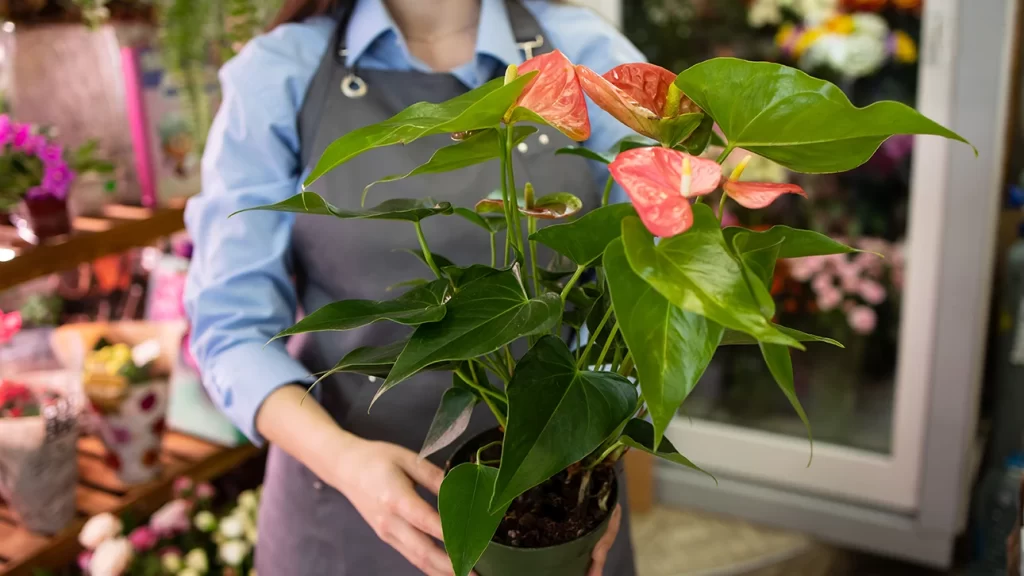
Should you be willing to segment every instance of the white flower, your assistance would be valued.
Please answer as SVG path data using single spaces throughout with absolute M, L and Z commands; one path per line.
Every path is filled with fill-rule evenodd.
M 164 570 L 172 574 L 177 574 L 181 570 L 183 565 L 181 556 L 177 553 L 173 552 L 169 552 L 162 555 L 161 560 L 161 564 Z
M 209 564 L 207 556 L 204 550 L 199 548 L 194 548 L 185 555 L 184 560 L 185 566 L 194 570 L 199 574 L 205 574 L 209 568 Z
M 844 42 L 836 42 L 831 44 L 828 56 L 828 60 L 831 67 L 849 78 L 860 78 L 874 73 L 884 64 L 887 57 L 886 44 L 881 40 L 868 35 L 854 34 L 844 38 Z
M 230 515 L 221 520 L 219 528 L 219 533 L 229 539 L 239 538 L 243 535 L 245 526 L 244 521 L 239 517 L 235 515 Z
M 238 498 L 238 504 L 242 509 L 254 512 L 258 509 L 259 503 L 255 492 L 251 490 L 248 490 L 241 493 Z
M 249 544 L 240 540 L 231 540 L 220 545 L 218 552 L 219 557 L 223 562 L 229 566 L 236 567 L 240 565 L 244 562 L 249 551 Z
M 210 511 L 201 511 L 195 515 L 193 522 L 194 524 L 200 531 L 208 533 L 216 529 L 217 523 L 216 518 Z
M 121 534 L 123 526 L 120 520 L 112 514 L 108 513 L 101 513 L 89 519 L 82 528 L 78 537 L 79 542 L 85 549 L 94 550 L 103 542 Z
M 881 16 L 875 13 L 865 12 L 860 12 L 852 15 L 855 33 L 868 35 L 884 41 L 888 39 L 889 33 L 889 27 L 887 21 Z
M 781 24 L 782 18 L 782 14 L 778 0 L 755 0 L 753 4 L 749 7 L 747 16 L 749 25 L 754 28 L 761 28 L 765 26 Z
M 257 544 L 258 538 L 258 532 L 257 527 L 253 524 L 247 524 L 245 528 L 245 537 L 248 542 L 253 545 Z
M 186 568 L 176 572 L 177 576 L 201 576 L 201 573 L 191 568 Z
M 102 542 L 95 550 L 89 564 L 89 571 L 92 576 L 120 576 L 128 567 L 133 557 L 133 550 L 131 544 L 124 538 L 116 538 Z

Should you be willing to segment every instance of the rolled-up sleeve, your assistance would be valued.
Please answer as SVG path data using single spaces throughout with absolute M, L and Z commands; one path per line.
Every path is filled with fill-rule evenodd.
M 191 347 L 210 395 L 232 422 L 257 445 L 264 442 L 255 427 L 255 416 L 269 393 L 282 386 L 309 378 L 309 371 L 287 353 L 283 341 L 267 342 L 295 320 L 296 298 L 290 259 L 290 239 L 294 215 L 271 212 L 250 212 L 228 217 L 239 209 L 278 202 L 296 193 L 300 174 L 296 115 L 315 65 L 316 48 L 288 42 L 288 29 L 254 41 L 220 72 L 223 100 L 208 137 L 202 164 L 202 192 L 189 201 L 185 214 L 186 225 L 195 246 L 185 294 L 186 309 L 191 321 Z

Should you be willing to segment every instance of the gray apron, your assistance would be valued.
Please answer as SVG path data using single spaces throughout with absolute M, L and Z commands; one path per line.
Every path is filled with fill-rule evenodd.
M 270 447 L 259 524 L 256 571 L 263 576 L 339 575 L 344 576 L 411 576 L 420 572 L 376 535 L 346 498 L 280 449 Z M 403 250 L 419 247 L 413 226 L 404 222 L 336 220 L 318 216 L 298 215 L 293 231 L 293 259 L 302 309 L 310 312 L 339 299 L 388 299 L 387 287 L 406 280 L 432 277 L 429 269 Z M 386 119 L 418 101 L 442 102 L 468 90 L 453 74 L 348 69 L 344 57 L 344 35 L 348 19 L 343 16 L 311 84 L 298 121 L 302 166 L 316 161 L 330 142 L 349 131 Z M 443 392 L 452 384 L 451 374 L 433 372 L 418 375 L 383 395 L 368 414 L 368 404 L 381 383 L 360 375 L 338 374 L 319 384 L 319 400 L 343 428 L 363 438 L 394 443 L 419 451 Z M 532 181 L 539 195 L 568 190 L 581 197 L 588 208 L 600 205 L 600 193 L 584 160 L 573 156 L 554 157 L 553 152 L 571 141 L 553 128 L 543 127 L 518 148 L 515 161 L 517 185 Z M 374 150 L 330 172 L 311 188 L 332 203 L 348 210 L 358 208 L 364 185 L 387 175 L 408 172 L 429 158 L 437 148 L 452 143 L 448 135 L 439 135 L 406 145 Z M 366 203 L 371 206 L 389 198 L 433 198 L 469 208 L 500 185 L 498 161 L 449 173 L 418 177 L 373 187 Z M 325 371 L 354 347 L 384 345 L 409 335 L 409 328 L 381 322 L 358 330 L 311 335 L 301 343 L 299 357 L 311 372 Z M 437 216 L 422 222 L 430 250 L 462 265 L 491 261 L 486 232 L 460 218 Z M 538 23 L 517 0 L 507 4 L 516 39 L 527 52 L 543 38 Z M 604 574 L 611 576 L 632 576 L 634 572 L 627 513 Z M 475 413 L 464 439 L 497 425 L 492 416 L 482 404 Z M 453 447 L 430 458 L 440 466 L 450 454 Z M 545 43 L 533 53 L 539 54 L 553 49 Z M 421 491 L 427 500 L 436 506 L 436 497 Z

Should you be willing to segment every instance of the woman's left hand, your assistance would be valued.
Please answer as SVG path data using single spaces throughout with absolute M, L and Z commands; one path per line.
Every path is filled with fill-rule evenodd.
M 612 515 L 606 532 L 594 549 L 592 556 L 592 564 L 587 576 L 603 576 L 604 567 L 606 562 L 607 556 L 617 536 L 620 529 L 622 514 L 621 505 L 617 505 Z

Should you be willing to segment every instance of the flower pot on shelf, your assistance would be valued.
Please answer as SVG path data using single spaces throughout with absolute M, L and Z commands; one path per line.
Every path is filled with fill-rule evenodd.
M 481 576 L 519 576 L 526 574 L 533 576 L 585 576 L 590 567 L 593 550 L 606 531 L 613 511 L 618 503 L 618 482 L 614 473 L 609 473 L 610 484 L 606 510 L 595 526 L 585 533 L 569 541 L 545 547 L 518 547 L 492 540 L 476 565 L 475 572 Z M 503 433 L 496 427 L 471 438 L 459 447 L 448 462 L 447 469 L 474 460 L 478 449 L 503 438 Z M 515 502 L 498 530 L 507 530 L 507 522 L 514 513 Z M 551 480 L 534 489 L 539 490 L 556 488 L 555 480 Z M 518 498 L 516 503 L 529 496 L 533 490 Z M 574 486 L 571 491 L 578 492 Z
M 78 477 L 77 454 L 77 441 L 83 401 L 78 386 L 78 378 L 73 372 L 42 372 L 19 375 L 16 380 L 28 386 L 38 395 L 49 390 L 56 398 L 42 407 L 38 416 L 0 418 L 0 494 L 16 517 L 19 524 L 31 531 L 52 535 L 63 529 L 75 516 L 75 487 Z
M 49 195 L 45 195 L 37 198 L 25 198 L 19 208 L 12 216 L 13 222 L 18 229 L 18 234 L 26 241 L 32 243 L 41 243 L 47 240 L 69 234 L 71 230 L 71 220 L 68 213 L 67 199 Z

